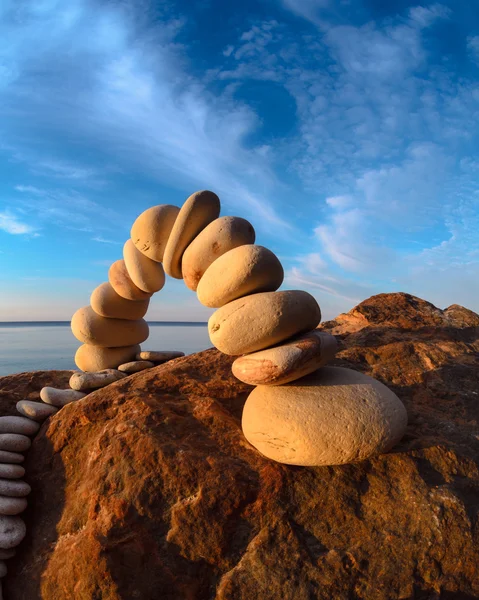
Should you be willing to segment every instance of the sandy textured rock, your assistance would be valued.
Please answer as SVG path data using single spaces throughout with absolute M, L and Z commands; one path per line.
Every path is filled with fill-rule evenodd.
M 95 288 L 90 298 L 90 304 L 93 310 L 99 315 L 104 317 L 131 320 L 137 320 L 143 318 L 147 312 L 149 304 L 149 299 L 135 301 L 124 298 L 117 294 L 109 282 L 106 282 Z
M 24 435 L 18 434 L 13 434 L 2 433 L 0 436 L 0 450 L 4 450 L 14 452 L 23 452 L 29 449 L 31 442 L 30 438 Z
M 136 301 L 143 301 L 149 299 L 153 295 L 142 290 L 135 285 L 128 273 L 124 260 L 122 259 L 114 262 L 110 267 L 108 275 L 109 282 L 116 293 L 127 300 Z
M 283 282 L 284 274 L 283 268 L 278 258 L 267 248 L 257 245 L 243 245 L 228 251 L 210 265 L 199 282 L 197 289 L 197 295 L 200 302 L 205 306 L 217 308 L 244 296 L 261 292 L 269 292 L 277 290 Z
M 130 238 L 124 245 L 123 253 L 126 269 L 131 279 L 136 286 L 143 291 L 151 294 L 160 291 L 163 287 L 165 283 L 165 275 L 162 264 L 151 259 L 138 250 Z
M 13 548 L 19 545 L 26 535 L 26 529 L 25 524 L 21 518 L 14 516 L 6 516 L 0 515 L 0 548 L 7 549 Z
M 16 552 L 15 553 L 15 549 L 5 550 L 7 549 L 0 549 L 0 560 L 6 560 L 15 556 Z
M 0 495 L 11 497 L 24 497 L 29 495 L 31 491 L 31 488 L 26 482 L 18 480 L 14 480 L 0 479 Z
M 75 357 L 75 362 L 79 369 L 86 372 L 96 372 L 111 368 L 117 368 L 119 364 L 132 360 L 140 350 L 140 345 L 137 344 L 125 347 L 111 348 L 103 348 L 98 346 L 94 346 L 90 344 L 84 344 L 78 348 Z
M 0 464 L 0 478 L 13 479 L 17 479 L 23 477 L 25 474 L 25 469 L 21 466 L 17 464 Z
M 16 433 L 25 435 L 29 436 L 33 435 L 37 433 L 40 427 L 38 424 L 29 419 L 23 417 L 17 416 L 2 416 L 0 419 L 0 433 Z
M 131 239 L 140 252 L 149 258 L 158 262 L 162 262 L 165 248 L 172 228 L 179 212 L 181 208 L 171 205 L 159 205 L 150 208 L 140 214 L 133 224 L 131 231 Z
M 235 377 L 244 382 L 253 385 L 281 385 L 298 379 L 325 365 L 333 359 L 337 349 L 336 339 L 328 333 L 314 330 L 271 348 L 243 356 L 235 360 L 232 366 L 232 371 Z
M 112 348 L 130 346 L 139 344 L 148 338 L 149 330 L 148 325 L 144 319 L 133 321 L 117 319 L 110 319 L 97 315 L 91 307 L 87 306 L 76 311 L 71 320 L 71 328 L 74 335 L 78 340 L 84 343 L 105 348 Z
M 2 450 L 1 452 L 0 450 L 0 463 L 9 464 L 15 464 L 22 463 L 24 460 L 24 455 L 18 453 L 10 452 Z
M 210 318 L 208 322 L 208 329 L 211 342 L 221 351 L 230 355 L 238 355 L 257 351 L 268 347 L 287 339 L 292 336 L 315 328 L 321 320 L 321 314 L 320 309 L 314 297 L 303 291 L 292 291 L 260 293 L 238 299 L 218 309 Z
M 164 268 L 167 274 L 178 279 L 182 279 L 182 256 L 188 246 L 193 240 L 205 227 L 219 216 L 220 210 L 220 202 L 218 196 L 210 191 L 199 191 L 191 195 L 182 206 L 171 231 L 164 253 L 163 262 Z
M 82 399 L 87 394 L 71 389 L 58 389 L 50 387 L 44 387 L 40 392 L 40 398 L 46 403 L 58 407 L 62 407 L 75 401 Z
M 392 391 L 376 380 L 353 370 L 336 367 L 324 367 L 309 375 L 284 386 L 257 386 L 246 400 L 242 417 L 242 429 L 247 440 L 265 456 L 281 463 L 304 466 L 326 466 L 344 464 L 367 459 L 390 450 L 403 437 L 407 423 L 407 414 L 403 404 Z
M 156 363 L 160 363 L 164 362 L 181 357 L 185 355 L 183 352 L 177 351 L 142 351 L 136 355 L 136 360 L 149 361 Z
M 57 412 L 58 412 L 58 408 L 43 403 L 32 401 L 22 400 L 17 403 L 16 406 L 18 412 L 26 417 L 38 422 L 42 422 Z
M 23 512 L 27 507 L 28 503 L 25 498 L 16 498 L 4 496 L 0 496 L 0 515 L 17 515 Z
M 208 267 L 218 258 L 233 248 L 246 244 L 254 244 L 255 238 L 255 232 L 253 226 L 246 220 L 239 217 L 225 216 L 214 220 L 201 231 L 184 252 L 182 259 L 182 275 L 186 286 L 195 292 L 199 282 Z
M 95 389 L 104 387 L 114 382 L 124 378 L 126 375 L 118 370 L 114 369 L 106 369 L 102 371 L 86 373 L 74 373 L 70 379 L 69 384 L 72 389 L 78 391 Z
M 154 362 L 148 361 L 143 361 L 134 361 L 120 365 L 118 368 L 119 371 L 129 374 L 139 372 L 143 370 L 151 368 L 155 366 Z

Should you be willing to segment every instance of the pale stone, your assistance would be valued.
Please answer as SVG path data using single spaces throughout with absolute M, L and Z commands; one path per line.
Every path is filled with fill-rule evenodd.
M 96 372 L 111 368 L 117 368 L 119 365 L 134 359 L 138 352 L 140 352 L 140 345 L 137 344 L 125 347 L 111 348 L 103 348 L 98 346 L 94 346 L 90 344 L 84 344 L 78 348 L 75 357 L 75 362 L 78 368 L 86 372 Z
M 124 298 L 117 294 L 109 282 L 105 282 L 96 288 L 91 295 L 90 300 L 90 304 L 92 308 L 98 315 L 109 318 L 114 318 L 130 320 L 134 321 L 143 318 L 147 312 L 149 304 L 149 299 L 135 301 Z
M 133 301 L 142 301 L 150 298 L 152 294 L 142 290 L 135 285 L 128 273 L 124 260 L 122 259 L 114 262 L 110 267 L 108 275 L 109 282 L 117 294 L 126 299 Z
M 182 279 L 182 256 L 188 246 L 193 240 L 205 227 L 219 216 L 220 210 L 220 202 L 218 196 L 210 191 L 199 191 L 191 195 L 184 203 L 177 217 L 172 229 L 164 252 L 163 263 L 166 273 L 172 277 Z
M 30 494 L 31 488 L 25 481 L 13 480 L 0 479 L 0 495 L 12 497 L 24 497 Z
M 2 578 L 6 576 L 8 572 L 7 566 L 5 562 L 4 561 L 0 561 L 0 578 Z
M 144 319 L 140 319 L 135 321 L 118 319 L 113 319 L 102 317 L 96 314 L 92 308 L 88 306 L 76 311 L 71 320 L 71 328 L 74 335 L 78 340 L 84 343 L 107 348 L 112 348 L 128 346 L 138 344 L 144 341 L 148 338 L 149 329 L 148 325 Z
M 267 457 L 281 463 L 305 466 L 339 465 L 367 459 L 390 450 L 403 436 L 407 423 L 406 409 L 397 396 L 383 384 L 372 378 L 350 369 L 335 367 L 324 367 L 295 382 L 281 386 L 258 386 L 250 394 L 243 409 L 242 424 L 245 437 L 257 450 Z
M 202 230 L 186 249 L 182 258 L 182 273 L 185 284 L 189 289 L 196 291 L 199 282 L 208 267 L 218 258 L 234 248 L 247 244 L 255 244 L 255 232 L 253 226 L 246 220 L 240 217 L 226 216 L 214 220 Z
M 23 512 L 27 507 L 27 500 L 24 498 L 14 498 L 10 497 L 0 496 L 0 515 L 17 515 Z
M 232 374 L 240 380 L 251 385 L 281 385 L 298 379 L 322 367 L 333 359 L 337 349 L 336 338 L 328 333 L 316 330 L 287 341 L 277 346 L 241 357 L 235 360 L 232 365 Z
M 21 466 L 17 464 L 0 464 L 0 478 L 13 479 L 19 479 L 25 475 L 25 469 Z
M 26 535 L 26 528 L 25 524 L 21 518 L 16 516 L 2 516 L 0 518 L 0 548 L 5 549 L 10 549 L 19 545 Z
M 18 416 L 4 416 L 0 418 L 0 433 L 16 433 L 30 436 L 36 434 L 40 428 L 40 425 L 29 419 Z
M 7 560 L 14 557 L 16 553 L 14 549 L 7 550 L 5 549 L 0 549 L 0 560 Z
M 40 392 L 40 398 L 46 403 L 60 408 L 66 406 L 66 405 L 79 400 L 86 396 L 86 394 L 72 389 L 58 389 L 50 387 L 44 387 Z
M 136 286 L 143 291 L 151 294 L 159 291 L 164 287 L 165 281 L 165 274 L 161 263 L 154 261 L 143 254 L 136 248 L 132 240 L 130 238 L 125 244 L 123 250 L 123 255 L 126 268 L 131 279 Z
M 69 384 L 72 389 L 80 391 L 85 390 L 89 390 L 101 388 L 126 377 L 125 373 L 123 373 L 115 369 L 107 369 L 98 372 L 80 373 L 74 373 L 69 380 Z
M 199 301 L 206 306 L 216 308 L 220 307 L 238 298 L 257 293 L 275 291 L 281 286 L 284 276 L 283 268 L 277 257 L 265 247 L 257 245 L 243 245 L 226 252 L 209 266 L 198 284 L 197 293 Z
M 31 441 L 30 438 L 24 435 L 11 433 L 4 433 L 0 435 L 0 450 L 3 450 L 15 452 L 23 452 L 29 449 L 31 445 Z
M 2 450 L 1 452 L 0 450 L 0 463 L 9 464 L 16 464 L 24 462 L 24 455 L 18 453 L 10 452 Z
M 279 292 L 268 292 L 260 293 L 238 299 L 218 309 L 210 318 L 208 322 L 208 329 L 211 342 L 223 353 L 231 355 L 237 355 L 249 353 L 269 347 L 300 333 L 313 329 L 319 324 L 321 317 L 320 309 L 314 297 L 303 291 L 294 290 Z
M 131 239 L 138 250 L 147 257 L 158 262 L 162 262 L 165 248 L 172 228 L 179 212 L 181 208 L 171 205 L 160 205 L 149 208 L 138 216 L 131 229 Z
M 139 372 L 153 367 L 156 365 L 150 361 L 139 361 L 134 361 L 123 364 L 118 367 L 118 370 L 127 373 L 134 373 Z
M 177 358 L 185 356 L 184 352 L 174 351 L 142 351 L 136 355 L 136 360 L 143 360 L 150 361 L 155 363 L 164 362 Z
M 43 403 L 25 400 L 21 400 L 16 405 L 17 411 L 23 415 L 33 420 L 38 422 L 42 422 L 57 412 L 58 412 L 58 409 L 52 406 Z

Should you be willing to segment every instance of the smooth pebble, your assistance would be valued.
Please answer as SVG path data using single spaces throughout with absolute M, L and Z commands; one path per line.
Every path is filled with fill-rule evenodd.
M 1 449 L 0 454 L 0 463 L 11 464 L 18 464 L 24 462 L 25 458 L 23 454 L 5 451 Z
M 74 335 L 78 340 L 84 343 L 107 348 L 130 346 L 132 345 L 139 344 L 148 338 L 149 329 L 148 325 L 144 319 L 140 319 L 135 321 L 130 320 L 114 319 L 107 318 L 97 315 L 90 306 L 83 307 L 76 311 L 71 320 L 71 328 Z
M 151 207 L 140 214 L 133 224 L 131 231 L 131 238 L 136 248 L 146 256 L 151 259 L 158 262 L 162 262 L 165 248 L 172 228 L 179 212 L 180 208 L 176 206 L 163 204 Z
M 31 445 L 31 441 L 30 438 L 24 435 L 11 433 L 4 433 L 0 435 L 0 450 L 3 450 L 15 452 L 23 452 L 29 449 Z
M 31 491 L 31 487 L 24 481 L 14 480 L 0 479 L 0 495 L 12 497 L 24 497 L 28 495 Z
M 177 358 L 185 356 L 184 352 L 174 351 L 142 351 L 136 355 L 137 360 L 143 360 L 150 361 L 156 363 L 161 362 L 165 362 Z
M 30 436 L 36 434 L 40 428 L 38 424 L 31 420 L 20 416 L 4 416 L 0 418 L 0 433 L 16 433 Z
M 19 479 L 25 475 L 25 470 L 22 466 L 15 464 L 0 464 L 0 478 L 15 479 Z
M 86 373 L 74 373 L 69 380 L 69 384 L 72 389 L 80 391 L 85 390 L 89 390 L 101 388 L 126 377 L 126 375 L 118 370 L 114 369 L 106 369 L 102 371 Z
M 38 422 L 42 422 L 57 412 L 58 412 L 58 409 L 52 406 L 43 403 L 25 400 L 21 400 L 16 405 L 17 411 L 23 415 L 33 420 Z
M 71 389 L 58 389 L 50 387 L 44 387 L 40 392 L 40 397 L 42 401 L 50 405 L 58 407 L 63 407 L 86 396 L 86 394 L 82 392 Z
M 26 528 L 25 524 L 21 518 L 16 516 L 8 516 L 0 515 L 0 548 L 5 549 L 10 549 L 19 545 L 26 535 Z
M 150 361 L 131 361 L 133 362 L 126 363 L 119 366 L 118 369 L 119 371 L 127 373 L 134 373 L 139 372 L 153 367 L 156 365 Z
M 78 348 L 75 357 L 75 362 L 78 368 L 85 372 L 96 372 L 111 368 L 117 368 L 119 364 L 125 363 L 134 359 L 141 349 L 139 344 L 132 345 L 124 347 L 110 348 L 105 348 L 88 344 L 84 344 Z
M 109 282 L 117 294 L 126 299 L 133 301 L 142 301 L 150 298 L 152 294 L 144 291 L 134 284 L 128 273 L 124 260 L 122 259 L 113 263 L 110 268 L 108 274 L 108 278 Z
M 162 264 L 151 259 L 138 250 L 130 238 L 124 245 L 123 251 L 123 255 L 127 271 L 131 279 L 136 286 L 143 291 L 152 294 L 158 292 L 164 287 L 165 281 L 165 274 Z
M 0 515 L 17 515 L 23 512 L 27 507 L 28 503 L 26 498 L 17 498 L 4 496 L 0 496 Z
M 99 315 L 108 318 L 115 318 L 135 321 L 141 319 L 146 315 L 149 305 L 150 300 L 148 299 L 134 301 L 121 297 L 113 288 L 109 282 L 104 282 L 92 292 L 90 299 L 90 304 L 93 310 Z

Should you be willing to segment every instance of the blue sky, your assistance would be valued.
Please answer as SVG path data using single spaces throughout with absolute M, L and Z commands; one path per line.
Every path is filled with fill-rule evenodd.
M 108 264 L 121 257 L 122 245 L 136 216 L 150 206 L 162 203 L 181 204 L 195 189 L 212 189 L 222 198 L 223 214 L 243 216 L 255 225 L 258 243 L 270 247 L 282 260 L 286 274 L 284 287 L 309 290 L 318 299 L 327 320 L 377 292 L 406 291 L 444 307 L 457 302 L 479 312 L 479 9 L 469 0 L 439 3 L 369 0 L 247 0 L 237 4 L 216 0 L 166 2 L 85 0 L 1 0 L 0 5 L 0 320 L 68 320 L 77 308 L 88 303 L 91 291 L 107 277 Z M 153 298 L 148 318 L 165 320 L 205 320 L 210 314 L 179 281 L 169 279 L 164 289 Z

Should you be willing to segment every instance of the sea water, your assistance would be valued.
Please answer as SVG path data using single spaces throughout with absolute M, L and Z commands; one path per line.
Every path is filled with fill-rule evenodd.
M 0 376 L 5 375 L 36 370 L 63 370 L 76 369 L 74 362 L 74 356 L 77 349 L 81 344 L 72 334 L 69 322 L 22 322 L 10 323 L 0 322 Z M 141 345 L 142 350 L 175 350 L 190 354 L 212 347 L 208 334 L 206 323 L 149 322 L 150 332 L 148 340 Z

